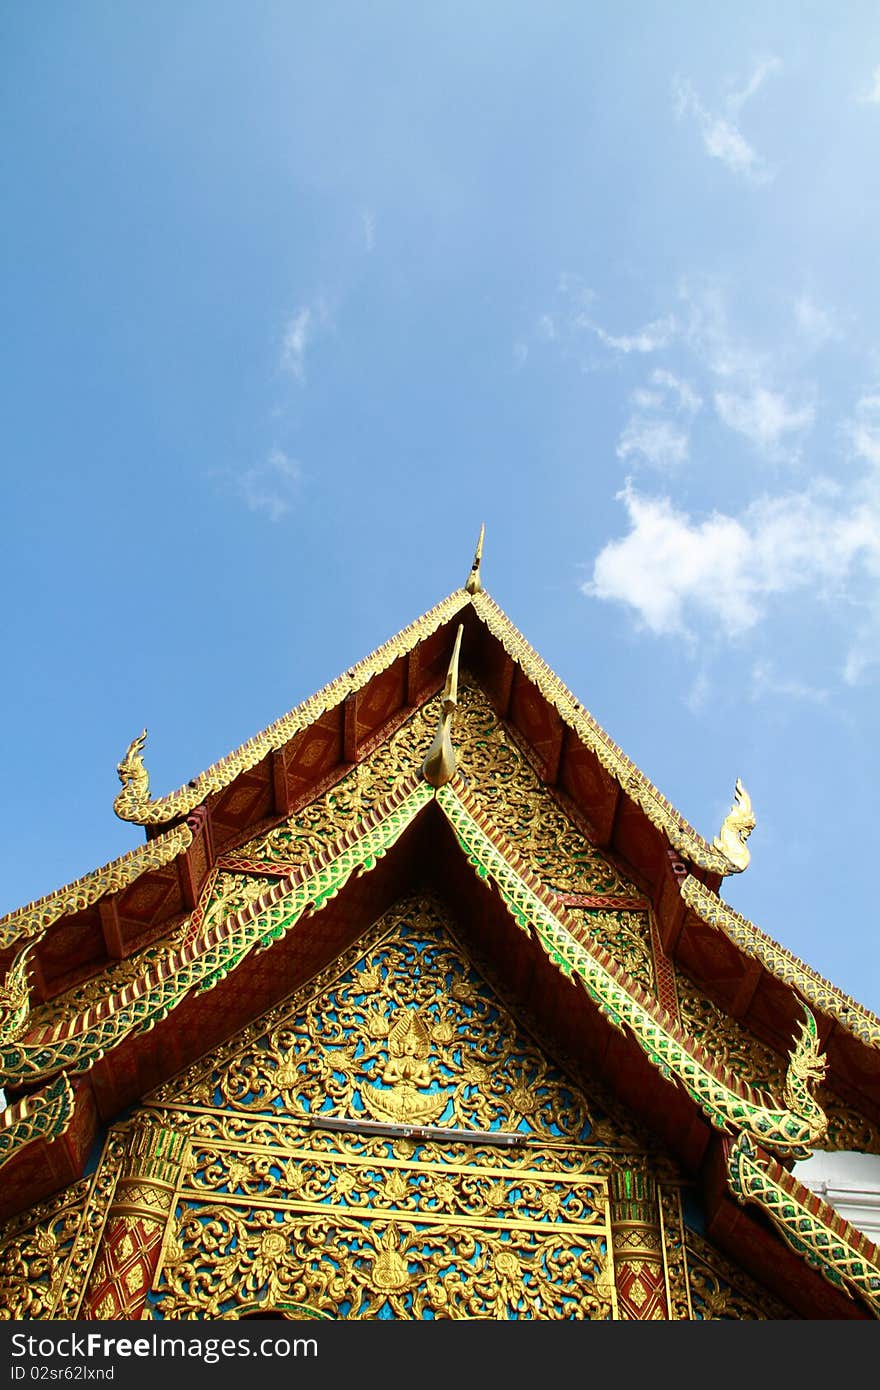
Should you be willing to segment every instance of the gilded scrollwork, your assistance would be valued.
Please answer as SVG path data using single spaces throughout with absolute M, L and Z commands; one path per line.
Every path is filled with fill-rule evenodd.
M 699 1320 L 788 1320 L 795 1316 L 789 1309 L 741 1269 L 723 1255 L 708 1241 L 693 1229 L 686 1228 L 687 1267 L 694 1318 Z
M 88 1070 L 94 1061 L 128 1035 L 149 1029 L 172 1010 L 194 989 L 211 989 L 252 950 L 266 945 L 293 928 L 306 911 L 319 911 L 357 871 L 370 867 L 391 847 L 431 797 L 431 789 L 424 783 L 414 782 L 410 790 L 370 819 L 357 840 L 337 842 L 332 853 L 322 857 L 309 873 L 283 888 L 273 888 L 262 902 L 226 917 L 221 930 L 198 935 L 184 950 L 172 950 L 170 969 L 144 971 L 112 998 L 112 1006 L 96 1019 L 89 1009 L 74 1018 L 72 1027 L 46 1028 L 2 1050 L 2 1073 L 23 1080 L 49 1075 L 65 1063 L 71 1073 Z
M 605 949 L 626 972 L 650 994 L 656 995 L 654 961 L 651 942 L 650 923 L 647 912 L 611 911 L 587 911 L 569 907 L 569 913 L 582 924 L 587 938 L 596 942 Z
M 693 1310 L 690 1296 L 685 1245 L 685 1231 L 682 1213 L 681 1193 L 677 1186 L 660 1185 L 659 1198 L 663 1238 L 664 1263 L 667 1281 L 669 1304 L 668 1313 L 670 1320 L 693 1320 Z
M 66 1017 L 84 1012 L 98 1004 L 103 999 L 116 993 L 150 969 L 169 958 L 186 937 L 189 929 L 190 914 L 179 921 L 167 935 L 143 948 L 134 956 L 106 962 L 95 975 L 75 985 L 44 1003 L 33 1006 L 31 1013 L 31 1025 L 35 1030 L 49 1027 Z
M 63 1072 L 41 1089 L 26 1094 L 0 1112 L 0 1169 L 22 1153 L 27 1146 L 39 1140 L 51 1142 L 66 1132 L 73 1118 L 75 1103 L 73 1091 L 67 1074 Z
M 267 1034 L 177 1093 L 192 1103 L 227 1106 L 250 1112 L 314 1113 L 318 1106 L 335 1115 L 486 1130 L 496 1128 L 581 1140 L 589 1134 L 592 1118 L 581 1096 L 550 1068 L 536 1043 L 514 1029 L 487 983 L 469 967 L 460 949 L 445 934 L 437 908 L 427 900 L 393 910 L 361 946 L 355 964 L 341 971 L 318 992 L 308 986 L 270 1014 Z M 159 1101 L 170 1093 L 167 1085 L 155 1096 Z
M 668 1175 L 668 1163 L 637 1148 L 632 1133 L 612 1120 L 589 1095 L 590 1081 L 570 1079 L 523 1028 L 456 942 L 447 912 L 433 899 L 415 897 L 390 910 L 355 946 L 282 1005 L 147 1098 L 155 1123 L 187 1135 L 190 1158 L 151 1298 L 153 1318 L 234 1317 L 236 1308 L 304 1304 L 329 1316 L 384 1318 L 604 1318 L 617 1316 L 609 1183 L 617 1170 Z M 434 1097 L 450 1136 L 441 1140 L 371 1133 L 372 1111 L 363 1101 L 368 1093 Z M 508 1147 L 479 1137 L 487 1130 L 522 1136 L 522 1143 Z M 321 1128 L 325 1119 L 355 1128 Z
M 9 1221 L 0 1230 L 0 1320 L 51 1319 L 59 1316 L 58 1307 L 67 1278 L 74 1244 L 81 1227 L 91 1180 L 84 1179 Z
M 544 786 L 472 677 L 462 670 L 455 723 L 455 743 L 458 765 L 479 804 L 490 812 L 511 843 L 522 847 L 540 878 L 556 892 L 631 896 L 637 891 L 569 819 Z M 313 859 L 342 831 L 353 831 L 362 817 L 398 784 L 402 773 L 418 767 L 432 741 L 442 700 L 439 695 L 419 709 L 384 743 L 327 791 L 280 826 L 250 841 L 229 860 L 255 865 L 276 863 L 293 867 Z
M 477 1229 L 410 1220 L 379 1210 L 356 1222 L 334 1214 L 248 1210 L 219 1204 L 182 1208 L 174 1234 L 166 1244 L 164 1265 L 154 1299 L 154 1318 L 222 1317 L 238 1304 L 296 1301 L 335 1317 L 362 1319 L 538 1318 L 553 1319 L 612 1317 L 613 1303 L 606 1271 L 607 1238 L 603 1232 L 575 1227 L 565 1232 L 485 1222 Z
M 746 1132 L 742 1132 L 728 1153 L 727 1175 L 730 1188 L 741 1204 L 756 1203 L 773 1224 L 787 1245 L 821 1273 L 827 1281 L 851 1297 L 857 1296 L 868 1306 L 875 1317 L 880 1317 L 880 1267 L 876 1245 L 865 1235 L 827 1208 L 824 1212 L 818 1209 L 813 1195 L 773 1158 L 762 1154 Z

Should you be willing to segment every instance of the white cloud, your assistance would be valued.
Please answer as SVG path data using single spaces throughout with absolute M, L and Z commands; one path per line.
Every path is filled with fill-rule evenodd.
M 784 363 L 737 339 L 729 324 L 725 298 L 718 284 L 709 279 L 681 282 L 678 299 L 684 304 L 682 337 L 704 370 L 719 380 L 713 398 L 718 417 L 729 428 L 744 436 L 755 448 L 776 461 L 796 458 L 801 438 L 815 423 L 816 408 L 809 398 L 815 393 L 809 383 L 801 383 L 795 390 L 783 391 L 775 382 Z M 805 295 L 800 302 L 801 323 L 815 334 L 830 330 L 830 321 Z
M 880 394 L 869 393 L 862 396 L 857 404 L 853 420 L 848 423 L 847 428 L 855 455 L 880 469 Z
M 622 602 L 633 608 L 642 622 L 655 634 L 686 635 L 685 610 L 693 607 L 720 618 L 729 632 L 740 632 L 755 623 L 758 614 L 742 581 L 749 544 L 747 532 L 733 518 L 716 515 L 694 526 L 688 517 L 674 510 L 670 499 L 643 497 L 628 484 L 620 495 L 629 514 L 630 532 L 625 538 L 607 543 L 595 561 L 592 579 L 582 589 L 589 597 Z
M 813 703 L 825 704 L 829 697 L 829 692 L 825 689 L 813 686 L 798 679 L 779 675 L 768 661 L 755 662 L 752 672 L 752 682 L 751 699 L 757 700 L 767 696 L 773 696 Z
M 307 351 L 317 332 L 327 327 L 329 320 L 329 312 L 323 299 L 319 298 L 311 304 L 300 306 L 289 319 L 283 330 L 280 367 L 302 385 L 305 381 L 305 367 Z
M 297 310 L 285 327 L 282 343 L 281 362 L 282 367 L 301 383 L 305 380 L 305 357 L 307 345 L 311 334 L 313 316 L 310 308 L 304 306 Z
M 709 155 L 719 159 L 735 173 L 741 175 L 754 184 L 763 184 L 772 180 L 773 174 L 736 126 L 724 117 L 713 117 L 700 110 L 704 147 Z
M 667 392 L 671 392 L 677 399 L 677 410 L 690 414 L 697 414 L 703 402 L 691 385 L 667 370 L 663 369 L 657 369 L 652 373 L 651 381 L 655 387 L 661 388 Z
M 674 468 L 684 463 L 688 457 L 689 443 L 687 432 L 673 422 L 665 419 L 648 419 L 635 415 L 628 422 L 621 436 L 616 451 L 619 458 L 624 461 L 634 455 L 641 458 L 653 466 L 663 469 Z
M 514 365 L 518 369 L 522 368 L 527 360 L 529 351 L 528 346 L 524 341 L 519 340 L 514 343 L 513 352 Z
M 716 512 L 699 522 L 674 508 L 670 498 L 641 496 L 628 482 L 620 497 L 628 510 L 629 534 L 606 544 L 595 560 L 592 579 L 582 587 L 587 596 L 625 603 L 652 633 L 692 637 L 694 622 L 702 620 L 731 637 L 742 636 L 765 616 L 771 600 L 804 589 L 828 597 L 844 590 L 859 568 L 870 575 L 874 592 L 880 575 L 880 502 L 867 496 L 843 505 L 838 489 L 820 481 L 808 491 L 755 502 L 738 518 Z
M 685 308 L 683 334 L 685 341 L 702 365 L 711 373 L 726 380 L 758 381 L 769 373 L 771 364 L 767 355 L 737 340 L 730 328 L 725 297 L 720 286 L 710 277 L 696 277 L 689 279 L 685 278 L 679 283 L 678 295 Z
M 690 82 L 677 79 L 674 85 L 675 107 L 678 118 L 691 114 L 696 119 L 706 152 L 712 157 L 718 159 L 734 173 L 754 185 L 767 184 L 774 176 L 774 172 L 744 136 L 736 121 L 743 107 L 754 95 L 770 74 L 781 67 L 780 60 L 771 58 L 762 60 L 758 63 L 742 89 L 731 93 L 725 101 L 726 113 L 710 111 L 700 100 Z
M 813 427 L 815 412 L 812 405 L 804 405 L 799 408 L 790 407 L 783 395 L 758 385 L 746 393 L 720 392 L 715 394 L 714 401 L 719 417 L 730 428 L 743 435 L 756 447 L 769 454 L 779 454 L 782 450 L 784 437 L 799 434 Z
M 757 91 L 764 82 L 768 76 L 782 68 L 782 62 L 776 57 L 759 60 L 744 88 L 738 92 L 733 92 L 727 97 L 726 104 L 728 110 L 737 114 L 745 104 Z
M 815 303 L 808 294 L 804 294 L 794 302 L 794 314 L 797 327 L 804 336 L 811 340 L 814 346 L 818 346 L 830 340 L 839 338 L 841 334 L 836 319 L 832 314 Z
M 611 335 L 599 325 L 585 318 L 582 321 L 584 326 L 591 328 L 603 343 L 616 350 L 628 354 L 632 352 L 643 353 L 651 353 L 667 346 L 675 335 L 677 323 L 671 314 L 646 325 L 635 333 L 630 335 Z
M 712 691 L 711 683 L 705 669 L 701 669 L 697 673 L 685 697 L 685 704 L 692 713 L 696 715 L 700 713 L 705 709 Z
M 662 470 L 675 469 L 685 463 L 689 455 L 689 435 L 691 419 L 701 407 L 701 400 L 691 386 L 667 370 L 657 368 L 650 376 L 649 387 L 635 389 L 630 398 L 636 409 L 625 426 L 617 446 L 617 456 L 624 461 L 635 459 Z
M 273 449 L 269 454 L 265 463 L 245 471 L 238 478 L 239 489 L 249 510 L 257 512 L 264 512 L 273 523 L 281 520 L 291 509 L 297 498 L 301 477 L 301 470 L 297 462 L 278 449 Z

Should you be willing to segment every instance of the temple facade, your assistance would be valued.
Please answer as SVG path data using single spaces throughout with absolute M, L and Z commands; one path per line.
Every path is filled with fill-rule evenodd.
M 699 835 L 601 729 L 482 588 L 479 548 L 466 584 L 370 656 L 177 792 L 152 796 L 141 733 L 120 763 L 116 814 L 146 830 L 141 847 L 0 920 L 0 1222 L 0 1314 L 11 1319 L 675 1319 L 869 1319 L 880 1315 L 880 1253 L 869 1235 L 799 1175 L 816 1155 L 880 1157 L 880 1021 L 723 902 L 723 879 L 747 867 L 754 817 L 746 788 L 737 782 L 729 815 L 711 842 Z

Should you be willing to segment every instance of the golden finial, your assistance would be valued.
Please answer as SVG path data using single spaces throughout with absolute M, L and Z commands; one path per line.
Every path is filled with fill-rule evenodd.
M 480 568 L 485 530 L 485 522 L 481 526 L 473 564 L 465 586 L 466 593 L 475 594 L 482 591 L 482 585 L 480 575 Z
M 422 775 L 435 788 L 440 788 L 453 777 L 456 767 L 456 760 L 450 732 L 453 714 L 458 702 L 458 663 L 464 625 L 459 624 L 441 702 L 441 715 L 437 732 L 421 766 Z
M 741 781 L 738 777 L 735 784 L 735 800 L 721 827 L 719 834 L 713 841 L 713 847 L 721 852 L 732 865 L 735 872 L 742 872 L 750 863 L 750 853 L 745 843 L 757 823 L 749 795 L 743 786 Z
M 142 755 L 148 732 L 144 729 L 130 744 L 123 759 L 117 766 L 117 771 L 122 788 L 114 803 L 117 814 L 124 816 L 126 809 L 139 806 L 149 801 L 150 795 L 149 775 L 144 764 Z

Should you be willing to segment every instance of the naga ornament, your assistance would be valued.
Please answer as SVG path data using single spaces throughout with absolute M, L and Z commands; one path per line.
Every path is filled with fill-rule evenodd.
M 750 862 L 750 854 L 746 842 L 757 822 L 753 811 L 750 796 L 738 777 L 735 784 L 735 797 L 734 802 L 713 842 L 713 847 L 721 852 L 729 861 L 735 872 L 743 872 Z
M 148 732 L 144 729 L 130 744 L 122 760 L 117 766 L 117 771 L 122 787 L 114 802 L 114 811 L 122 819 L 128 820 L 135 819 L 150 799 L 149 775 L 144 764 L 142 755 Z
M 812 1087 L 821 1083 L 826 1073 L 827 1059 L 819 1047 L 817 1022 L 810 1008 L 802 1000 L 805 1016 L 800 1028 L 800 1033 L 795 1039 L 786 1074 L 784 1089 L 784 1100 L 790 1111 L 809 1126 L 811 1143 L 818 1144 L 827 1132 L 827 1116 L 812 1094 Z
M 0 986 L 0 1045 L 6 1045 L 17 1040 L 25 1032 L 30 1012 L 29 995 L 28 964 L 27 957 L 34 943 L 30 943 L 17 953 L 11 964 L 4 984 Z

